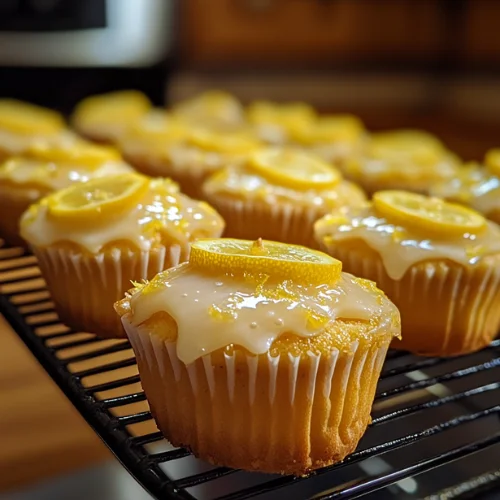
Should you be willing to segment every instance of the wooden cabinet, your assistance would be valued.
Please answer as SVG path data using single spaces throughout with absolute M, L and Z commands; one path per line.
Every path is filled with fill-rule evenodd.
M 186 0 L 182 3 L 180 39 L 183 64 L 187 66 L 228 66 L 317 67 L 360 62 L 422 60 L 440 55 L 443 34 L 440 2 L 429 0 L 215 0 Z

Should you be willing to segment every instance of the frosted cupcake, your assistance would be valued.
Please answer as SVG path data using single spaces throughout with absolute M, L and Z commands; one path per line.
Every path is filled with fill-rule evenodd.
M 136 354 L 142 383 L 159 428 L 174 446 L 187 446 L 197 456 L 214 464 L 266 472 L 299 474 L 340 461 L 355 449 L 370 420 L 370 412 L 379 375 L 389 343 L 400 333 L 399 313 L 395 307 L 373 283 L 341 272 L 341 263 L 319 252 L 301 247 L 270 242 L 217 239 L 193 243 L 189 262 L 160 274 L 149 283 L 137 286 L 121 301 L 115 305 Z
M 95 145 L 74 139 L 57 145 L 45 141 L 36 143 L 27 150 L 23 157 L 13 157 L 0 165 L 0 213 L 8 213 L 9 217 L 0 217 L 0 236 L 12 245 L 25 245 L 19 234 L 19 220 L 24 211 L 33 203 L 52 192 L 70 185 L 74 183 L 85 182 L 92 178 L 96 178 L 119 173 L 131 172 L 132 168 L 123 161 L 117 151 L 111 148 Z
M 322 116 L 313 122 L 307 121 L 300 121 L 290 128 L 290 140 L 295 144 L 320 157 L 324 160 L 342 169 L 348 159 L 361 153 L 366 144 L 367 139 L 367 135 L 362 122 L 359 118 L 351 115 L 330 115 L 328 116 Z
M 416 130 L 398 130 L 396 131 L 374 134 L 367 144 L 364 152 L 351 158 L 343 164 L 342 170 L 346 178 L 358 183 L 369 194 L 385 189 L 401 189 L 416 192 L 427 195 L 432 185 L 438 182 L 452 178 L 457 173 L 460 162 L 456 155 L 447 150 L 437 138 L 424 132 Z
M 374 281 L 400 309 L 402 320 L 402 340 L 394 340 L 393 347 L 425 355 L 453 356 L 475 351 L 488 345 L 498 333 L 500 326 L 500 228 L 472 210 L 434 198 L 400 191 L 382 191 L 375 194 L 372 203 L 360 208 L 346 208 L 324 218 L 316 223 L 315 230 L 318 241 L 329 254 L 343 261 L 345 270 Z
M 432 195 L 443 198 L 449 201 L 460 203 L 470 207 L 478 211 L 494 222 L 500 224 L 500 149 L 494 149 L 487 152 L 484 166 L 476 163 L 469 163 L 463 168 L 452 178 L 432 186 L 431 191 Z
M 176 184 L 166 179 L 150 179 L 139 174 L 129 173 L 96 179 L 61 190 L 43 199 L 24 214 L 21 224 L 21 235 L 31 245 L 62 321 L 74 329 L 87 331 L 108 337 L 123 336 L 123 330 L 113 310 L 113 303 L 120 298 L 129 287 L 131 281 L 151 278 L 159 272 L 186 260 L 189 254 L 189 243 L 200 237 L 218 237 L 223 231 L 223 221 L 214 210 L 204 203 L 194 201 L 180 193 Z
M 76 107 L 71 118 L 71 122 L 76 130 L 85 137 L 94 141 L 106 143 L 114 143 L 121 138 L 128 128 L 132 125 L 150 110 L 152 105 L 148 98 L 142 93 L 134 90 L 123 90 L 89 97 L 81 101 Z
M 313 223 L 336 207 L 363 203 L 366 199 L 364 193 L 355 185 L 342 179 L 340 172 L 313 155 L 298 151 L 276 148 L 271 148 L 258 151 L 248 157 L 245 163 L 237 167 L 224 169 L 209 178 L 203 187 L 204 198 L 220 212 L 226 221 L 226 235 L 237 238 L 256 239 L 260 237 L 284 242 L 314 246 Z
M 60 114 L 52 110 L 12 99 L 0 99 L 0 161 L 14 155 L 22 154 L 34 141 L 42 139 L 51 140 L 55 140 L 64 130 L 64 120 Z
M 308 126 L 313 126 L 317 119 L 317 115 L 313 107 L 305 103 L 301 102 L 275 103 L 267 101 L 255 101 L 248 106 L 246 113 L 247 120 L 255 129 L 256 133 L 261 140 L 267 144 L 272 145 L 282 145 L 292 143 L 292 138 L 297 132 Z
M 222 168 L 239 164 L 250 153 L 258 149 L 262 145 L 249 131 L 225 132 L 217 132 L 204 129 L 188 129 L 180 122 L 174 118 L 164 115 L 156 131 L 148 130 L 145 123 L 123 142 L 122 150 L 126 159 L 140 171 L 149 175 L 160 175 L 169 177 L 179 183 L 183 192 L 197 199 L 202 198 L 202 183 L 209 176 Z
M 211 90 L 198 95 L 192 98 L 172 104 L 172 112 L 175 117 L 185 122 L 191 126 L 207 128 L 222 131 L 232 131 L 244 125 L 244 109 L 241 103 L 235 97 L 228 93 L 216 90 Z

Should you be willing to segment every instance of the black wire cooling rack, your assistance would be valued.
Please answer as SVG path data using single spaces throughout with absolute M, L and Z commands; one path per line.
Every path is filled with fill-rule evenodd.
M 128 342 L 123 340 L 103 340 L 87 333 L 73 331 L 60 323 L 33 256 L 17 248 L 0 248 L 0 311 L 61 389 L 136 480 L 156 499 L 240 500 L 250 498 L 269 499 L 350 499 L 362 497 L 372 499 L 417 499 L 436 500 L 458 498 L 500 498 L 500 340 L 495 341 L 483 351 L 460 358 L 419 358 L 403 352 L 389 352 L 379 384 L 373 411 L 373 421 L 357 450 L 340 464 L 318 470 L 307 477 L 279 476 L 245 472 L 222 467 L 214 467 L 195 458 L 187 450 L 172 447 L 160 434 L 153 421 L 141 387 L 134 357 Z

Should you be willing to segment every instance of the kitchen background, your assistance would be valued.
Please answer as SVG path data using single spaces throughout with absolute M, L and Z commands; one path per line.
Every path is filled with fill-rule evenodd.
M 207 88 L 221 88 L 232 92 L 246 102 L 256 98 L 308 101 L 325 111 L 357 113 L 371 130 L 395 127 L 423 127 L 435 133 L 466 159 L 480 159 L 487 148 L 500 145 L 500 2 L 493 0 L 208 0 L 73 0 L 0 0 L 0 96 L 21 98 L 69 112 L 78 100 L 89 94 L 130 87 L 142 89 L 157 103 L 181 99 Z M 128 476 L 0 318 L 0 495 L 0 499 L 87 498 L 142 498 L 143 493 Z

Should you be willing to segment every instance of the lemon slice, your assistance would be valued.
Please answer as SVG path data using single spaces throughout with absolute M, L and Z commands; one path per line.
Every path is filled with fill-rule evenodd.
M 93 179 L 85 183 L 76 184 L 55 193 L 48 198 L 48 203 L 50 214 L 56 217 L 77 222 L 94 222 L 101 216 L 106 217 L 118 214 L 140 202 L 149 187 L 149 178 L 138 174 L 130 173 Z
M 64 126 L 64 122 L 60 114 L 52 110 L 12 99 L 0 99 L 0 128 L 2 128 L 18 134 L 45 135 L 49 135 L 59 132 Z
M 330 188 L 338 184 L 341 179 L 341 174 L 335 169 L 318 158 L 309 154 L 292 150 L 276 149 L 270 148 L 256 152 L 249 157 L 248 166 L 262 176 L 271 182 L 296 189 L 304 190 L 307 189 L 323 189 Z
M 91 167 L 97 167 L 107 162 L 114 161 L 119 161 L 121 157 L 118 151 L 111 147 L 96 145 L 79 140 L 66 145 L 54 144 L 43 142 L 34 143 L 27 151 L 27 157 L 42 161 L 70 163 L 76 165 L 85 165 Z
M 145 115 L 129 129 L 128 137 L 148 140 L 160 140 L 177 139 L 186 135 L 186 126 L 171 114 L 161 109 L 154 109 Z
M 217 90 L 210 90 L 194 97 L 177 103 L 173 106 L 172 111 L 175 116 L 192 123 L 207 122 L 216 125 L 235 123 L 241 122 L 243 112 L 241 104 L 236 97 L 226 92 Z
M 221 238 L 219 239 L 204 239 L 194 242 L 191 246 L 190 263 L 195 266 L 216 272 L 257 275 L 262 274 L 281 279 L 291 279 L 310 284 L 329 283 L 337 281 L 340 277 L 342 269 L 341 262 L 321 252 L 301 246 L 287 244 L 264 240 L 253 241 L 235 239 Z
M 429 197 L 409 192 L 393 190 L 395 191 L 381 191 L 374 194 L 373 201 L 375 210 L 389 221 L 404 226 L 409 226 L 421 231 L 446 235 L 459 235 L 470 232 L 475 233 L 483 230 L 486 226 L 486 219 L 478 213 L 463 206 L 447 202 L 438 198 Z
M 282 103 L 280 104 L 267 101 L 255 101 L 248 106 L 247 115 L 249 121 L 254 124 L 269 124 L 288 125 L 297 122 L 313 122 L 316 118 L 316 113 L 313 107 L 305 103 L 297 102 Z
M 244 154 L 255 150 L 260 147 L 260 142 L 249 134 L 241 133 L 218 133 L 203 129 L 199 129 L 191 132 L 188 138 L 188 143 L 204 150 L 221 153 Z
M 500 177 L 500 149 L 492 149 L 487 152 L 485 158 L 485 163 L 489 171 L 496 176 Z
M 445 154 L 445 149 L 442 143 L 434 136 L 423 131 L 417 130 L 397 130 L 399 131 L 384 132 L 373 134 L 370 149 L 373 156 L 380 159 L 389 159 L 400 158 L 404 156 L 422 166 L 435 164 Z
M 146 113 L 151 107 L 151 103 L 147 97 L 142 93 L 134 90 L 123 90 L 89 97 L 81 101 L 77 106 L 74 112 L 74 120 L 83 124 L 103 123 L 130 122 L 134 121 Z
M 320 117 L 317 121 L 310 123 L 302 121 L 298 122 L 291 127 L 290 132 L 292 139 L 303 144 L 326 144 L 338 141 L 354 141 L 360 137 L 364 130 L 361 120 L 352 115 L 332 115 L 330 116 Z

